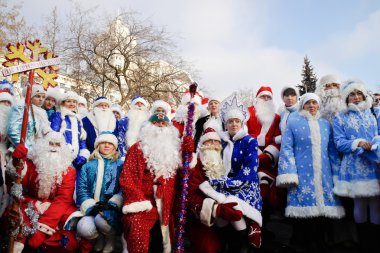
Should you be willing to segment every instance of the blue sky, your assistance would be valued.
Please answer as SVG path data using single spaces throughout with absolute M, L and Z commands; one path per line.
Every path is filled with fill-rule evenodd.
M 272 86 L 277 101 L 282 86 L 300 84 L 304 55 L 308 56 L 318 77 L 332 73 L 337 75 L 343 80 L 350 78 L 360 78 L 372 91 L 380 91 L 380 1 L 371 0 L 269 0 L 265 1 L 253 0 L 108 0 L 80 0 L 81 5 L 88 7 L 96 6 L 99 17 L 110 14 L 115 15 L 118 10 L 136 10 L 142 18 L 149 19 L 155 26 L 164 26 L 176 39 L 180 55 L 186 60 L 192 63 L 199 72 L 199 78 L 197 82 L 215 95 L 223 98 L 240 89 L 257 89 L 262 85 Z M 68 0 L 37 0 L 25 1 L 20 11 L 29 24 L 38 24 L 45 15 L 56 5 L 63 21 L 72 3 Z

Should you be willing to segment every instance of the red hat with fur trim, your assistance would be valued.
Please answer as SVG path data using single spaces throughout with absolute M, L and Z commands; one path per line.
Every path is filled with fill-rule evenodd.
M 208 127 L 204 132 L 200 139 L 200 145 L 203 145 L 204 142 L 208 140 L 214 140 L 221 141 L 221 139 L 217 132 L 214 129 L 210 127 Z
M 273 97 L 273 93 L 271 88 L 268 86 L 261 86 L 257 92 L 256 96 L 257 98 L 263 95 L 267 95 L 271 97 Z

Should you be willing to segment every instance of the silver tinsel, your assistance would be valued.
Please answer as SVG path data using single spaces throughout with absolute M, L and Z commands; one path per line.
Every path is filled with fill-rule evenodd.
M 20 200 L 24 199 L 23 198 L 22 193 L 23 195 L 23 189 L 21 184 L 17 184 L 15 182 L 11 188 L 11 196 L 12 196 Z
M 27 207 L 25 210 L 26 215 L 29 217 L 30 221 L 31 227 L 29 227 L 25 224 L 21 225 L 23 226 L 23 230 L 22 231 L 23 235 L 28 236 L 32 235 L 37 231 L 38 225 L 38 220 L 40 216 L 36 210 L 34 208 L 32 203 L 30 201 L 27 205 Z

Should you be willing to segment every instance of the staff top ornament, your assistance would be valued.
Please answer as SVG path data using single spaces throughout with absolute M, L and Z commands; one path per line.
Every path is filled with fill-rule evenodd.
M 54 56 L 54 52 L 49 52 L 46 47 L 41 47 L 41 42 L 37 38 L 34 42 L 28 41 L 26 43 L 22 43 L 18 42 L 16 45 L 8 44 L 7 48 L 9 52 L 5 56 L 6 60 L 3 64 L 4 67 L 3 72 L 4 76 L 12 75 L 11 81 L 14 83 L 19 79 L 21 73 L 25 73 L 30 70 L 34 69 L 36 74 L 42 79 L 42 85 L 46 91 L 49 85 L 54 87 L 59 84 L 54 80 L 58 78 L 57 73 L 59 69 L 55 64 L 59 64 L 59 58 Z

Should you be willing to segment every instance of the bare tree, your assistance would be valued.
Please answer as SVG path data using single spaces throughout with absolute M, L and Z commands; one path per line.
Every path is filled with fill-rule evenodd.
M 168 100 L 175 104 L 179 102 L 181 94 L 184 90 L 184 85 L 191 82 L 189 75 L 184 69 L 189 69 L 184 61 L 175 55 L 175 46 L 167 32 L 163 29 L 159 29 L 146 22 L 136 20 L 136 13 L 126 12 L 107 20 L 94 19 L 91 15 L 93 10 L 84 10 L 80 8 L 76 8 L 74 13 L 70 16 L 69 30 L 64 49 L 68 60 L 76 69 L 68 72 L 73 77 L 81 79 L 83 83 L 90 84 L 93 90 L 91 96 L 105 95 L 118 97 L 120 105 L 127 105 L 127 101 L 136 95 L 141 95 L 150 102 L 159 98 Z
M 7 2 L 8 1 L 0 0 L 0 28 L 1 26 L 0 33 L 0 53 L 4 53 L 6 51 L 5 46 L 9 43 L 14 43 L 22 41 L 22 42 L 28 39 L 34 40 L 33 36 L 36 34 L 34 29 L 27 25 L 23 17 L 20 17 L 20 14 L 18 10 L 20 7 L 20 5 L 9 6 Z
M 59 17 L 57 11 L 57 7 L 55 6 L 50 15 L 45 17 L 45 22 L 41 29 L 40 29 L 42 32 L 41 39 L 43 42 L 45 47 L 48 47 L 50 51 L 55 53 L 56 55 L 60 55 L 62 52 L 62 43 L 59 41 L 62 41 L 62 31 L 64 28 L 62 23 L 60 22 Z

